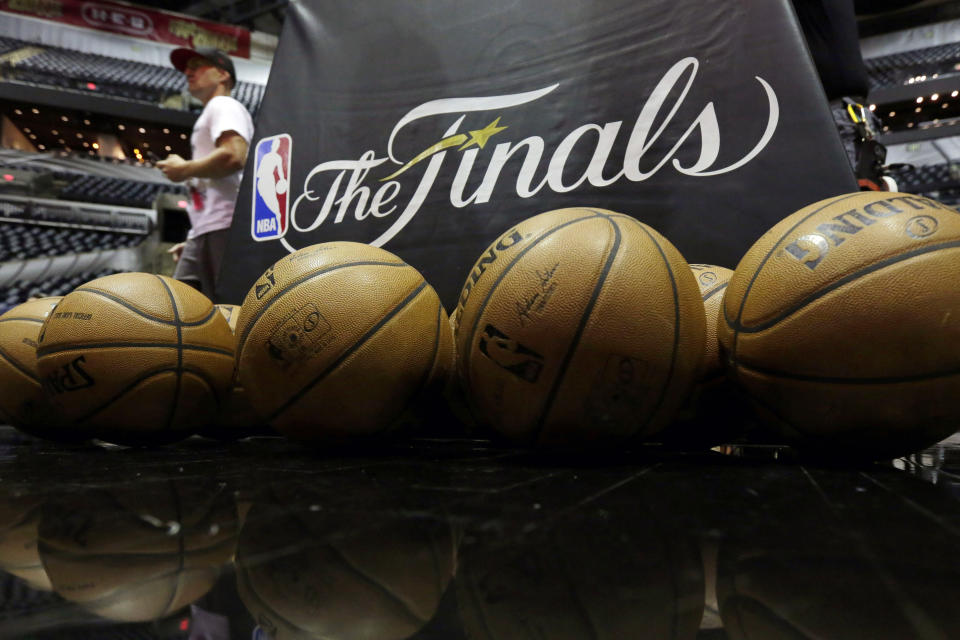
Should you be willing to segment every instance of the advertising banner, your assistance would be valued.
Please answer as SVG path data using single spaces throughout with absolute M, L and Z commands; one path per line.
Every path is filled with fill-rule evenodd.
M 93 29 L 110 32 L 187 47 L 216 47 L 235 57 L 250 58 L 250 31 L 241 27 L 202 20 L 180 14 L 152 9 L 110 0 L 87 1 L 83 0 L 0 0 L 0 10 L 12 13 Z
M 691 262 L 734 267 L 745 250 L 773 223 L 810 202 L 857 188 L 792 9 L 786 0 L 702 2 L 698 0 L 635 2 L 628 0 L 553 0 L 545 12 L 543 3 L 500 0 L 472 3 L 443 0 L 370 0 L 363 2 L 309 0 L 290 4 L 248 159 L 217 295 L 238 303 L 265 268 L 287 253 L 322 241 L 349 240 L 383 246 L 420 270 L 451 309 L 470 267 L 489 243 L 520 220 L 558 207 L 595 206 L 632 215 L 666 235 Z

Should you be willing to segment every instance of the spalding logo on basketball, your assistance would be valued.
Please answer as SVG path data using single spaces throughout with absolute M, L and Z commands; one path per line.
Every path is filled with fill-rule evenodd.
M 728 285 L 718 332 L 734 375 L 770 421 L 799 441 L 812 446 L 845 445 L 876 455 L 901 454 L 933 443 L 955 431 L 960 416 L 960 290 L 956 279 L 960 269 L 960 213 L 928 198 L 898 193 L 865 192 L 843 195 L 809 205 L 775 225 L 745 254 Z

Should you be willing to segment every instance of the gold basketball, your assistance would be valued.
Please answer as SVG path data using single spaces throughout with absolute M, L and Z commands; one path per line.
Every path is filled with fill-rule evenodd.
M 235 370 L 233 380 L 225 401 L 214 422 L 203 429 L 200 435 L 225 440 L 234 440 L 268 430 L 262 427 L 263 421 L 251 406 L 246 393 L 242 386 L 237 383 Z M 237 305 L 227 304 L 216 304 L 215 306 L 227 321 L 231 331 L 235 333 L 241 307 Z
M 697 280 L 705 310 L 706 322 L 706 340 L 701 371 L 701 379 L 708 379 L 721 373 L 723 367 L 717 334 L 717 323 L 724 296 L 724 292 L 733 274 L 733 270 L 715 265 L 701 264 L 689 265 Z
M 21 304 L 0 315 L 0 421 L 14 426 L 29 433 L 58 439 L 64 435 L 58 427 L 56 418 L 49 409 L 49 405 L 44 396 L 42 384 L 37 367 L 36 347 L 42 324 L 51 311 L 56 307 L 62 297 L 49 297 L 35 299 Z
M 335 440 L 380 434 L 391 430 L 420 397 L 442 388 L 452 362 L 452 337 L 449 321 L 437 295 L 417 270 L 383 249 L 353 242 L 332 242 L 306 247 L 284 258 L 269 268 L 250 290 L 243 303 L 238 326 L 238 378 L 255 410 L 276 429 L 293 438 L 308 440 Z
M 142 482 L 134 488 L 91 489 L 53 498 L 43 505 L 38 531 L 38 550 L 53 590 L 66 600 L 107 619 L 132 622 L 153 620 L 165 617 L 199 599 L 211 589 L 235 552 L 238 533 L 236 513 L 230 492 L 213 481 L 194 477 L 187 480 Z
M 15 575 L 28 583 L 32 589 L 48 591 L 52 588 L 40 558 L 37 547 L 38 529 L 40 518 L 40 508 L 44 498 L 35 494 L 16 489 L 9 488 L 0 492 L 0 570 Z
M 735 439 L 747 428 L 750 421 L 749 407 L 725 373 L 725 366 L 722 360 L 717 335 L 717 325 L 725 290 L 734 271 L 717 265 L 695 264 L 690 267 L 697 281 L 705 309 L 706 321 L 706 343 L 698 381 L 679 411 L 676 420 L 663 431 L 663 442 L 671 446 L 687 449 L 708 447 Z
M 388 496 L 365 490 L 356 478 L 333 477 L 340 481 L 331 497 L 329 488 L 317 491 L 315 478 L 306 486 L 288 483 L 285 487 L 272 486 L 261 501 L 253 503 L 240 535 L 235 562 L 238 596 L 266 636 L 274 640 L 295 640 L 309 638 L 399 640 L 414 637 L 434 616 L 456 569 L 456 541 L 449 525 L 439 517 L 382 516 L 391 511 L 409 515 L 417 505 L 404 508 L 402 495 L 387 503 Z M 381 517 L 371 518 L 370 513 L 379 513 Z
M 595 208 L 572 208 L 547 212 L 521 222 L 492 243 L 475 264 L 462 289 L 456 314 L 459 371 L 470 400 L 484 421 L 509 438 L 528 443 L 563 446 L 587 442 L 598 443 L 651 436 L 668 424 L 699 372 L 705 340 L 704 310 L 695 278 L 680 253 L 662 235 L 629 216 Z
M 718 333 L 733 375 L 771 423 L 796 442 L 826 453 L 832 448 L 860 451 L 868 455 L 897 455 L 931 444 L 954 432 L 960 419 L 960 290 L 955 278 L 960 266 L 960 213 L 931 199 L 901 193 L 865 192 L 838 196 L 809 205 L 778 223 L 745 254 L 727 288 Z
M 168 441 L 184 438 L 213 418 L 226 395 L 234 365 L 234 340 L 226 321 L 205 296 L 188 285 L 166 277 L 142 273 L 120 273 L 90 281 L 66 295 L 44 324 L 38 344 L 38 367 L 46 392 L 69 427 L 81 433 L 122 444 Z

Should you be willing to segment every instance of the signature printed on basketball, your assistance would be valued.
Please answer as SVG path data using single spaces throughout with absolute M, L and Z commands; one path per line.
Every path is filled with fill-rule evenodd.
M 521 325 L 525 327 L 527 322 L 532 320 L 532 312 L 542 312 L 557 288 L 558 284 L 554 279 L 559 263 L 556 263 L 550 268 L 543 271 L 535 270 L 538 281 L 538 286 L 535 291 L 522 300 L 515 303 L 516 313 Z

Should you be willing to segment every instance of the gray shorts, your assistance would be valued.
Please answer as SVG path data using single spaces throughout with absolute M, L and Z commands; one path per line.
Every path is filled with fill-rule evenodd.
M 187 240 L 173 274 L 174 278 L 197 286 L 202 293 L 213 299 L 215 285 L 225 251 L 229 229 L 224 229 L 206 233 Z

